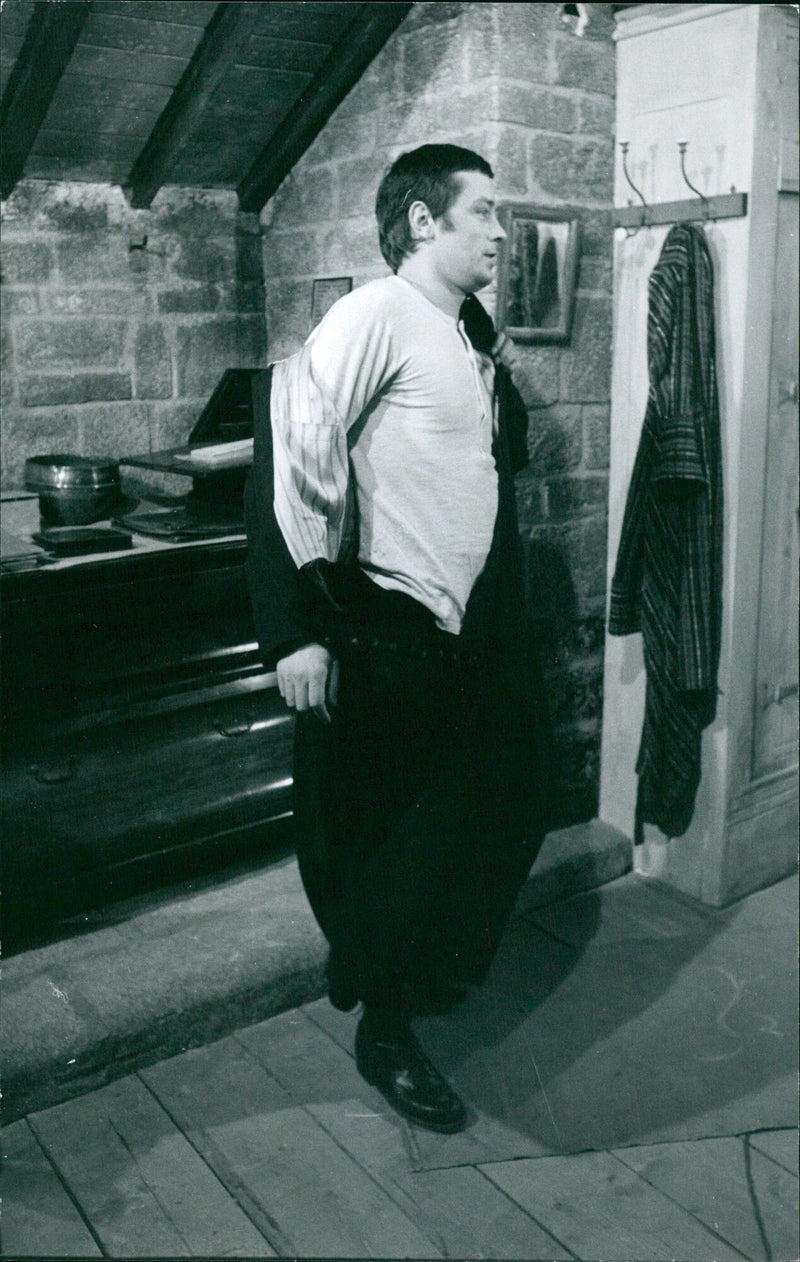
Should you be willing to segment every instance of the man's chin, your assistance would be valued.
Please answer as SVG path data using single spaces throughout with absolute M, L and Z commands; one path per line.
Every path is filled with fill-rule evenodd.
M 468 284 L 464 285 L 462 290 L 465 296 L 473 295 L 484 290 L 494 282 L 494 274 L 487 277 L 484 273 L 483 275 L 474 277 Z

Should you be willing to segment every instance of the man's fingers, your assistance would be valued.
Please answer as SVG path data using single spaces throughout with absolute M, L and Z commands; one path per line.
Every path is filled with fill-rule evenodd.
M 288 707 L 292 708 L 295 702 L 294 689 L 294 682 L 289 674 L 278 672 L 278 684 L 280 693 Z
M 278 688 L 287 706 L 300 712 L 311 709 L 325 721 L 331 722 L 326 691 L 331 663 L 331 656 L 328 649 L 319 644 L 312 643 L 279 660 L 276 669 Z
M 279 675 L 279 688 L 287 706 L 301 712 L 311 709 L 327 722 L 331 722 L 327 696 L 328 670 L 317 670 L 309 674 L 301 672 L 294 673 L 290 672 L 282 679 Z
M 509 339 L 505 333 L 500 333 L 497 337 L 493 346 L 493 355 L 498 359 L 512 372 L 516 370 L 519 366 L 519 359 L 515 344 Z
M 316 674 L 309 680 L 309 705 L 317 715 L 326 722 L 330 722 L 330 715 L 326 703 L 326 696 L 327 670 Z

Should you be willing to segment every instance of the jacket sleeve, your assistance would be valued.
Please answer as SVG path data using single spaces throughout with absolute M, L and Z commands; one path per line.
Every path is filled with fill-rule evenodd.
M 526 406 L 519 391 L 514 383 L 509 370 L 502 364 L 497 363 L 496 368 L 496 386 L 498 398 L 498 407 L 507 438 L 511 474 L 516 474 L 529 463 L 530 459 L 527 440 L 528 422 L 528 414 Z
M 527 408 L 505 364 L 495 361 L 495 386 L 500 423 L 505 432 L 511 473 L 516 474 L 530 462 L 527 441 L 528 419 Z M 466 333 L 476 350 L 491 355 L 496 336 L 494 323 L 480 301 L 473 294 L 465 299 L 460 311 Z
M 271 366 L 252 379 L 253 463 L 246 482 L 244 498 L 247 550 L 245 570 L 255 627 L 263 663 L 269 669 L 283 656 L 304 644 L 314 642 L 331 643 L 339 609 L 332 597 L 322 566 L 298 568 L 291 557 L 274 513 L 274 475 L 270 405 L 272 370 Z

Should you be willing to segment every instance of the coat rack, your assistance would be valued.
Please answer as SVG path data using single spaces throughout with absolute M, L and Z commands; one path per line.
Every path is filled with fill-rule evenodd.
M 747 194 L 737 192 L 733 187 L 730 193 L 707 197 L 690 182 L 686 173 L 685 158 L 688 141 L 678 140 L 682 176 L 688 188 L 696 194 L 695 198 L 652 204 L 648 204 L 643 194 L 631 179 L 627 165 L 628 141 L 619 141 L 622 154 L 623 170 L 626 180 L 641 202 L 641 206 L 630 204 L 626 207 L 614 209 L 613 226 L 636 230 L 645 227 L 698 220 L 705 221 L 746 216 L 747 212 Z

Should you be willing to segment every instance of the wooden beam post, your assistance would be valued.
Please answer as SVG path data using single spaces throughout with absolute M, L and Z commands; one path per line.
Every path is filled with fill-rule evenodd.
M 136 208 L 149 207 L 200 120 L 211 97 L 254 29 L 262 5 L 255 3 L 219 3 L 192 58 L 137 159 L 123 188 L 132 206 Z
M 44 0 L 35 4 L 18 57 L 7 82 L 0 107 L 0 133 L 2 137 L 2 170 L 0 174 L 0 196 L 4 199 L 8 197 L 23 173 L 25 164 L 49 109 L 60 80 L 70 60 L 91 7 L 90 3 L 78 0 L 68 3 L 51 3 Z
M 383 1 L 364 5 L 339 42 L 331 51 L 311 82 L 279 126 L 238 187 L 239 205 L 244 212 L 259 212 L 313 140 L 329 117 L 412 8 L 414 4 Z

